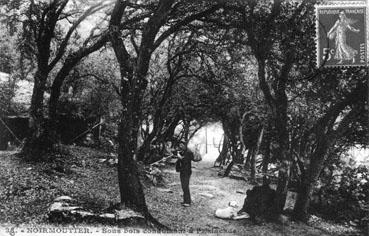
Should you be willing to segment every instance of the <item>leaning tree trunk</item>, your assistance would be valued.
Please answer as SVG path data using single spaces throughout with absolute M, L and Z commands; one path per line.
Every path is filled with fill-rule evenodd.
M 70 64 L 68 60 L 66 62 L 56 76 L 51 87 L 51 91 L 48 110 L 49 114 L 50 124 L 47 128 L 49 129 L 49 134 L 51 138 L 57 142 L 59 141 L 59 138 L 57 134 L 57 127 L 59 118 L 57 116 L 57 108 L 59 100 L 59 98 L 61 94 L 61 88 L 65 79 L 73 68 L 74 66 L 77 62 L 74 64 Z
M 128 107 L 126 111 L 122 114 L 122 118 L 119 127 L 118 142 L 119 146 L 118 151 L 118 174 L 119 184 L 120 190 L 121 202 L 131 207 L 136 208 L 140 212 L 147 213 L 147 208 L 143 191 L 142 185 L 139 179 L 139 175 L 137 165 L 134 159 L 135 150 L 137 142 L 138 125 L 137 124 L 139 119 L 135 118 L 137 111 L 133 111 L 132 105 L 133 101 L 128 101 Z
M 288 185 L 290 173 L 290 163 L 287 161 L 282 161 L 281 165 L 280 166 L 278 174 L 278 178 L 277 189 L 276 188 L 277 195 L 275 201 L 275 212 L 277 213 L 281 213 L 283 209 L 288 189 Z
M 300 221 L 307 222 L 309 217 L 309 212 L 308 212 L 310 201 L 313 191 L 314 183 L 317 181 L 324 164 L 325 158 L 320 158 L 319 156 L 319 159 L 314 158 L 311 163 L 306 175 L 303 179 L 301 184 L 298 190 L 298 196 L 294 209 L 294 217 L 295 219 Z
M 265 99 L 272 111 L 275 127 L 277 134 L 276 138 L 278 146 L 276 151 L 279 162 L 278 185 L 277 184 L 276 195 L 274 206 L 273 213 L 278 214 L 282 212 L 287 191 L 287 188 L 290 175 L 289 135 L 288 134 L 288 119 L 287 115 L 288 101 L 286 91 L 286 84 L 291 63 L 288 63 L 283 66 L 282 74 L 276 79 L 278 82 L 273 88 L 275 96 L 273 97 L 268 84 L 266 81 L 266 60 L 262 57 L 258 57 L 258 75 L 260 86 L 263 92 Z
M 51 148 L 53 143 L 46 131 L 45 127 L 48 125 L 43 113 L 44 113 L 43 106 L 44 95 L 46 87 L 46 83 L 48 72 L 44 69 L 42 70 L 38 70 L 35 75 L 34 85 L 31 102 L 30 111 L 29 125 L 30 131 L 22 150 L 22 154 L 23 153 L 28 156 L 33 158 L 40 157 L 40 154 L 46 152 Z
M 278 158 L 280 162 L 280 166 L 278 176 L 278 184 L 276 190 L 277 194 L 275 202 L 275 209 L 277 214 L 281 213 L 283 209 L 288 188 L 288 184 L 290 176 L 290 168 L 291 162 L 288 127 L 288 115 L 287 117 L 288 101 L 286 91 L 286 79 L 288 76 L 289 67 L 290 63 L 285 65 L 286 70 L 283 70 L 283 72 L 278 79 L 277 85 L 275 89 L 274 116 L 275 122 L 275 126 L 277 133 L 277 141 L 278 145 L 277 152 Z
M 267 135 L 266 142 L 265 155 L 263 156 L 262 167 L 262 171 L 265 177 L 267 175 L 269 162 L 270 162 L 270 156 L 271 152 L 270 147 L 271 142 L 270 137 L 271 136 Z
M 250 179 L 252 183 L 255 183 L 256 179 L 256 162 L 257 148 L 253 148 L 255 149 L 252 149 L 252 151 L 250 159 Z
M 35 39 L 37 63 L 37 70 L 35 74 L 33 91 L 30 110 L 30 135 L 27 139 L 22 151 L 26 155 L 32 157 L 40 157 L 44 153 L 49 151 L 52 147 L 54 141 L 49 134 L 49 123 L 45 118 L 43 112 L 43 105 L 44 95 L 46 88 L 46 84 L 49 73 L 61 58 L 63 54 L 63 47 L 66 47 L 69 37 L 75 28 L 70 28 L 69 33 L 63 40 L 63 42 L 60 47 L 61 51 L 56 52 L 55 56 L 51 61 L 51 46 L 52 40 L 55 36 L 55 30 L 57 27 L 57 23 L 60 19 L 60 15 L 68 3 L 68 0 L 61 1 L 53 1 L 46 7 L 42 7 L 41 12 L 42 17 L 37 20 L 38 24 L 30 24 L 31 30 Z M 30 9 L 31 9 L 33 5 L 32 3 Z M 34 19 L 28 19 L 32 21 Z
M 310 199 L 313 191 L 313 183 L 307 178 L 303 178 L 303 180 L 298 190 L 298 196 L 295 204 L 293 216 L 295 220 L 298 220 L 303 222 L 307 222 L 309 218 L 309 214 L 308 211 L 310 203 Z
M 163 129 L 164 125 L 163 114 L 163 110 L 166 103 L 171 96 L 173 87 L 175 82 L 174 76 L 170 76 L 168 80 L 166 82 L 165 88 L 161 98 L 156 108 L 156 110 L 154 114 L 153 125 L 153 129 L 152 131 L 144 141 L 142 145 L 139 149 L 137 155 L 137 160 L 140 161 L 144 161 L 144 164 L 148 162 L 146 155 L 150 153 L 150 146 L 152 142 L 155 138 L 157 140 L 161 139 L 160 134 Z
M 139 119 L 142 100 L 142 91 L 146 86 L 145 82 L 140 78 L 131 78 L 137 83 L 132 90 L 127 87 L 129 85 L 124 81 L 122 81 L 122 87 L 125 88 L 128 93 L 121 98 L 124 108 L 121 117 L 121 121 L 119 125 L 118 142 L 119 145 L 118 150 L 118 179 L 121 199 L 121 203 L 142 213 L 149 224 L 152 224 L 159 228 L 167 228 L 159 222 L 150 214 L 146 204 L 145 197 L 140 179 L 136 160 L 138 132 L 140 123 Z
M 44 128 L 49 129 L 49 135 L 53 141 L 59 141 L 57 135 L 57 124 L 58 120 L 57 113 L 57 108 L 59 101 L 62 86 L 65 80 L 69 74 L 78 63 L 85 57 L 94 52 L 98 50 L 105 45 L 109 38 L 108 38 L 107 34 L 103 34 L 96 42 L 88 47 L 84 47 L 79 49 L 79 50 L 68 55 L 62 67 L 58 72 L 52 84 L 51 89 L 49 104 L 49 115 L 50 125 Z
M 249 170 L 251 165 L 251 157 L 253 154 L 255 148 L 250 146 L 248 148 L 248 152 L 246 158 L 245 157 L 245 162 L 244 166 L 245 170 Z
M 278 214 L 282 212 L 284 205 L 288 189 L 288 185 L 290 176 L 290 161 L 288 155 L 288 150 L 287 152 L 288 145 L 283 145 L 286 142 L 282 141 L 278 145 L 282 145 L 280 151 L 278 152 L 280 159 L 278 175 L 278 179 L 276 193 L 277 193 L 274 206 L 275 206 L 274 213 Z
M 128 205 L 136 209 L 144 215 L 148 223 L 160 228 L 166 228 L 156 220 L 149 212 L 146 204 L 145 197 L 140 179 L 136 162 L 134 158 L 137 152 L 137 146 L 138 132 L 140 125 L 140 116 L 142 100 L 144 92 L 147 86 L 147 81 L 145 78 L 147 74 L 151 57 L 153 50 L 153 43 L 158 32 L 162 24 L 164 24 L 173 2 L 171 0 L 160 2 L 160 6 L 154 14 L 149 19 L 143 30 L 141 42 L 136 63 L 132 64 L 132 58 L 126 50 L 119 27 L 127 6 L 127 2 L 117 0 L 111 15 L 110 24 L 110 38 L 114 51 L 116 57 L 120 67 L 122 96 L 121 96 L 122 108 L 121 119 L 119 127 L 118 144 L 119 144 L 118 153 L 118 175 L 121 203 Z
M 165 123 L 170 123 L 165 125 L 166 127 L 163 132 L 163 133 L 159 135 L 161 136 L 158 138 L 164 141 L 169 141 L 173 142 L 173 138 L 175 133 L 175 128 L 177 127 L 181 117 L 179 113 L 178 112 L 174 115 L 176 116 L 169 121 Z
M 317 146 L 310 158 L 310 164 L 308 170 L 304 172 L 304 180 L 300 188 L 298 197 L 294 211 L 294 215 L 297 220 L 305 221 L 309 218 L 308 209 L 314 185 L 318 179 L 321 172 L 324 166 L 324 164 L 330 152 L 330 148 L 334 146 L 338 138 L 342 136 L 350 127 L 350 123 L 355 122 L 355 119 L 360 111 L 357 109 L 353 109 L 346 115 L 343 118 L 340 122 L 337 128 L 333 131 L 333 128 L 336 123 L 337 118 L 344 109 L 349 105 L 367 98 L 367 84 L 359 86 L 354 90 L 343 100 L 332 106 L 323 117 L 321 117 L 314 129 L 315 130 L 314 134 L 317 139 L 316 142 Z
M 223 177 L 225 177 L 229 176 L 230 172 L 231 172 L 232 168 L 234 165 L 234 161 L 232 160 L 228 165 L 224 173 Z
M 162 41 L 183 26 L 182 24 L 178 29 L 172 28 L 173 32 L 170 29 L 157 37 L 160 30 L 166 23 L 169 16 L 173 9 L 174 0 L 160 0 L 153 13 L 144 24 L 141 36 L 141 41 L 134 56 L 129 53 L 126 48 L 125 41 L 120 28 L 124 16 L 129 5 L 128 1 L 116 0 L 115 5 L 111 14 L 109 25 L 109 30 L 110 40 L 116 57 L 119 64 L 121 77 L 121 89 L 122 113 L 118 140 L 119 144 L 118 161 L 118 175 L 121 198 L 121 202 L 127 204 L 134 206 L 143 213 L 148 223 L 153 223 L 160 228 L 164 226 L 152 217 L 147 208 L 144 195 L 138 175 L 136 163 L 134 156 L 137 152 L 137 136 L 140 125 L 139 119 L 141 110 L 142 98 L 148 82 L 146 78 L 148 72 L 152 54 Z M 192 21 L 192 18 L 187 18 L 188 21 Z M 184 25 L 189 22 L 182 21 Z M 209 14 L 204 11 L 204 15 Z M 208 10 L 212 12 L 213 8 Z
M 144 140 L 142 144 L 139 148 L 137 152 L 137 161 L 142 161 L 147 164 L 146 162 L 148 159 L 147 160 L 147 156 L 150 152 L 150 149 L 151 143 L 154 137 L 154 135 L 149 134 L 149 136 Z
M 256 180 L 256 158 L 259 152 L 260 147 L 262 142 L 264 131 L 264 127 L 262 127 L 262 128 L 259 135 L 256 145 L 255 149 L 252 154 L 251 159 L 251 166 L 250 177 L 252 182 L 255 182 Z
M 318 144 L 315 150 L 310 159 L 310 164 L 308 168 L 304 173 L 306 173 L 302 177 L 302 182 L 298 190 L 298 195 L 294 209 L 294 219 L 302 221 L 307 223 L 309 216 L 308 208 L 309 210 L 310 199 L 312 195 L 314 185 L 318 179 L 321 172 L 324 166 L 324 163 L 327 158 L 328 154 L 329 146 L 330 141 L 328 136 L 321 133 L 318 139 Z
M 214 167 L 216 164 L 217 163 L 219 163 L 219 165 L 224 165 L 226 161 L 228 155 L 229 147 L 229 140 L 226 134 L 224 134 L 223 142 L 222 147 L 222 149 L 219 155 L 214 163 Z

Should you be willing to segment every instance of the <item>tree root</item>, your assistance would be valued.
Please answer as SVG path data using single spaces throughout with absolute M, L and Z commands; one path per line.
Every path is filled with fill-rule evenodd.
M 147 225 L 154 228 L 159 230 L 163 230 L 170 231 L 171 229 L 167 226 L 161 223 L 155 218 L 147 211 L 144 214 L 144 216 L 146 220 Z

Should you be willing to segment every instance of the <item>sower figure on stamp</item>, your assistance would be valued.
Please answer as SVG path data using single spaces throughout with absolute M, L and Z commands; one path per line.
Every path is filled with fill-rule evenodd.
M 176 164 L 176 171 L 181 173 L 180 174 L 180 179 L 183 192 L 183 200 L 182 205 L 188 208 L 191 204 L 191 199 L 189 187 L 189 183 L 192 172 L 192 167 L 190 162 L 194 160 L 194 155 L 192 151 L 184 144 L 180 144 L 180 152 L 176 155 L 178 156 L 178 160 Z
M 359 52 L 348 45 L 346 40 L 347 38 L 347 32 L 345 31 L 349 30 L 356 33 L 360 32 L 360 30 L 355 28 L 352 26 L 356 21 L 347 17 L 346 17 L 345 13 L 342 9 L 339 14 L 339 18 L 336 22 L 334 26 L 329 30 L 328 34 L 327 34 L 330 39 L 335 39 L 335 52 L 334 59 L 335 59 L 339 60 L 338 64 L 342 64 L 344 59 L 345 60 L 352 60 L 352 63 L 355 63 L 355 57 L 358 53 Z

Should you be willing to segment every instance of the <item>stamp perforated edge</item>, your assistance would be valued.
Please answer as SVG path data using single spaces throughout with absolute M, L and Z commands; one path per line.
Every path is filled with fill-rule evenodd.
M 369 23 L 369 1 L 347 1 L 345 2 L 341 1 L 337 1 L 335 2 L 329 2 L 322 4 L 316 4 L 315 7 L 315 21 L 316 35 L 315 39 L 316 43 L 315 42 L 316 48 L 316 65 L 318 68 L 322 66 L 321 59 L 320 51 L 319 28 L 319 16 L 318 11 L 319 9 L 330 8 L 356 8 L 360 7 L 364 8 L 364 29 L 365 27 L 364 33 L 364 37 L 366 40 L 365 46 L 366 60 L 366 65 L 359 64 L 359 65 L 346 64 L 338 65 L 325 65 L 323 66 L 333 68 L 338 67 L 336 68 L 345 67 L 367 67 L 369 63 L 369 55 L 368 51 L 369 37 L 368 29 Z

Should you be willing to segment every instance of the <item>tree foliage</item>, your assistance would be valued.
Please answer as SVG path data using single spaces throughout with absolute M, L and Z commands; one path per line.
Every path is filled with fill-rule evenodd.
M 225 148 L 235 162 L 251 161 L 251 170 L 255 178 L 255 157 L 259 152 L 263 157 L 263 171 L 266 175 L 269 161 L 276 163 L 279 174 L 273 212 L 281 213 L 289 183 L 296 183 L 299 195 L 294 214 L 297 219 L 306 220 L 308 216 L 309 202 L 316 184 L 323 170 L 337 160 L 337 153 L 343 152 L 353 145 L 368 146 L 367 71 L 361 68 L 334 69 L 330 68 L 315 68 L 315 34 L 314 1 L 199 1 L 169 0 L 147 1 L 116 1 L 111 11 L 106 15 L 104 3 L 69 1 L 18 1 L 9 1 L 3 9 L 10 9 L 7 13 L 11 20 L 7 26 L 11 32 L 19 38 L 20 64 L 26 66 L 33 75 L 35 85 L 30 112 L 33 130 L 28 149 L 50 146 L 56 114 L 66 112 L 91 116 L 119 117 L 118 148 L 119 161 L 118 166 L 119 183 L 122 203 L 134 206 L 146 216 L 147 220 L 160 226 L 152 217 L 147 208 L 136 165 L 136 160 L 147 162 L 156 161 L 151 155 L 151 146 L 169 141 L 188 142 L 191 135 L 191 126 L 195 130 L 208 122 L 221 121 L 225 134 Z M 10 52 L 13 45 L 1 44 L 6 56 L 0 60 L 0 68 L 5 71 L 13 70 L 14 55 Z M 87 35 L 81 31 L 82 23 L 95 13 L 102 17 L 101 23 L 93 26 Z M 45 92 L 50 92 L 47 112 L 52 122 L 46 122 L 43 106 Z M 179 125 L 183 127 L 181 135 L 176 136 L 175 129 Z M 41 145 L 35 145 L 37 139 L 42 140 Z M 100 50 L 105 45 L 107 50 Z

